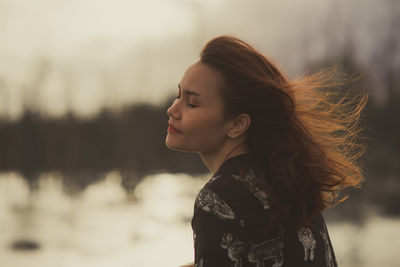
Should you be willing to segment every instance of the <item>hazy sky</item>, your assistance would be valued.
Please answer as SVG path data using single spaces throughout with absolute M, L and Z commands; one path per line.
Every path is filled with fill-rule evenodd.
M 254 0 L 250 1 L 238 0 L 143 0 L 0 0 L 0 114 L 12 118 L 17 118 L 26 105 L 52 116 L 62 115 L 68 108 L 81 115 L 92 115 L 102 106 L 115 108 L 137 101 L 160 103 L 176 91 L 176 85 L 186 67 L 195 60 L 202 46 L 208 39 L 221 34 L 233 34 L 248 41 L 272 58 L 277 60 L 284 70 L 294 76 L 300 74 L 307 62 L 317 60 L 344 47 L 350 35 L 354 41 L 360 62 L 368 63 L 368 55 L 374 52 L 374 40 L 385 32 L 378 29 L 390 10 L 378 0 L 354 0 L 350 1 L 336 0 Z

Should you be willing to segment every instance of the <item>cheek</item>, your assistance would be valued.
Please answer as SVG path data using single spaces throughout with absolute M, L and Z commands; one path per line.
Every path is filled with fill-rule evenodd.
M 185 138 L 187 138 L 187 141 L 197 142 L 204 145 L 216 143 L 220 142 L 225 136 L 225 131 L 223 127 L 223 123 L 222 119 L 215 118 L 211 117 L 207 117 L 206 119 L 197 120 L 192 123 L 192 127 L 188 127 Z
M 215 150 L 222 144 L 226 136 L 226 131 L 224 127 L 224 121 L 222 116 L 216 116 L 217 113 L 207 112 L 208 113 L 197 114 L 194 116 L 186 116 L 183 120 L 181 125 L 184 133 L 180 134 L 168 133 L 166 140 L 166 145 L 170 148 L 174 150 L 189 152 L 201 152 Z

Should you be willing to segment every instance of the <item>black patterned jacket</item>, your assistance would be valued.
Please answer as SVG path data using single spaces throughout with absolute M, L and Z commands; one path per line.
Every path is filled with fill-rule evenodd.
M 282 226 L 273 227 L 273 231 L 264 231 L 269 225 L 271 216 L 268 189 L 263 179 L 256 175 L 257 171 L 251 161 L 251 157 L 248 153 L 231 158 L 224 162 L 218 170 L 201 190 L 196 198 L 192 222 L 195 258 L 195 267 L 269 267 L 285 267 L 289 266 L 302 267 L 310 266 L 327 267 L 337 267 L 335 256 L 324 220 L 321 214 L 315 218 L 310 227 L 301 228 L 296 231 L 291 231 Z

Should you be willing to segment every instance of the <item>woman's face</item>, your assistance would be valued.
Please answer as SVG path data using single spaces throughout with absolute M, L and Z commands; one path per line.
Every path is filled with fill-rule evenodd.
M 178 96 L 166 112 L 170 117 L 168 131 L 166 138 L 166 145 L 171 149 L 180 151 L 206 153 L 219 151 L 226 138 L 226 135 L 230 125 L 229 120 L 224 119 L 224 112 L 223 103 L 218 91 L 223 79 L 218 72 L 212 68 L 198 61 L 189 67 L 185 72 L 179 84 Z

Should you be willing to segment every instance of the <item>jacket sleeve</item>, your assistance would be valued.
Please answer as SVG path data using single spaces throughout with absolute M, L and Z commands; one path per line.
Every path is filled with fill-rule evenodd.
M 193 219 L 194 225 L 193 230 L 195 254 L 195 267 L 202 266 L 231 266 L 232 262 L 232 255 L 229 255 L 229 241 L 227 238 L 230 233 L 237 231 L 237 219 L 236 215 L 228 204 L 215 192 L 209 189 L 202 189 L 197 198 L 195 204 L 195 213 Z

